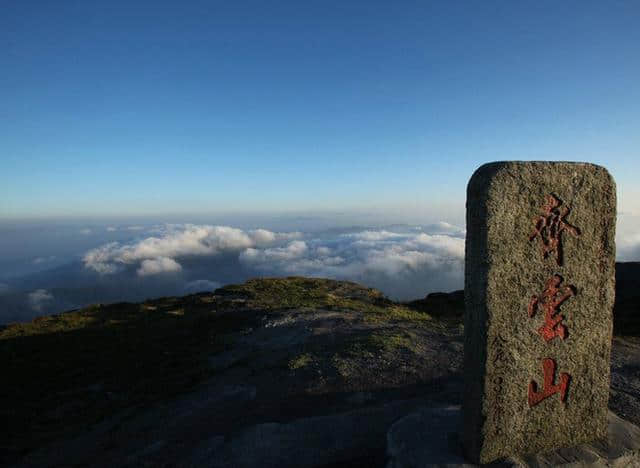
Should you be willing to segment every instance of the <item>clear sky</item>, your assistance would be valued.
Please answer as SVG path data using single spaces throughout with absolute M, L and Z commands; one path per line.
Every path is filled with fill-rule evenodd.
M 640 2 L 483 2 L 415 1 L 167 2 L 155 1 L 2 1 L 0 19 L 0 219 L 47 216 L 186 213 L 249 211 L 375 209 L 463 206 L 465 185 L 474 169 L 485 161 L 508 159 L 583 160 L 606 165 L 617 180 L 622 209 L 639 210 L 640 140 Z

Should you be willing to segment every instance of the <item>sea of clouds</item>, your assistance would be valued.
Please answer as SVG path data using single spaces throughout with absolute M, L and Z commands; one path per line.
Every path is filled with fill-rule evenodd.
M 35 316 L 67 310 L 98 302 L 137 301 L 160 296 L 179 295 L 213 290 L 225 284 L 242 282 L 253 277 L 294 276 L 322 277 L 355 281 L 379 289 L 389 297 L 402 300 L 424 297 L 428 292 L 461 289 L 463 281 L 464 230 L 457 226 L 442 222 L 426 226 L 395 225 L 382 228 L 329 228 L 310 231 L 254 229 L 208 224 L 159 224 L 148 226 L 107 226 L 76 229 L 77 242 L 89 242 L 92 235 L 97 244 L 78 253 L 74 261 L 64 262 L 65 255 L 37 256 L 29 260 L 29 266 L 38 270 L 17 278 L 0 278 L 0 322 L 31 319 Z
M 236 227 L 212 224 L 165 224 L 113 226 L 109 225 L 74 228 L 76 238 L 67 232 L 59 238 L 71 239 L 63 253 L 42 249 L 41 253 L 24 261 L 26 266 L 35 270 L 17 277 L 0 276 L 0 323 L 17 320 L 28 320 L 38 315 L 55 313 L 98 302 L 137 301 L 160 296 L 180 295 L 215 289 L 229 283 L 238 283 L 254 277 L 299 276 L 322 277 L 354 281 L 380 290 L 392 299 L 405 300 L 420 298 L 431 292 L 461 289 L 463 285 L 465 229 L 443 221 L 429 225 L 391 225 L 383 227 L 337 227 L 307 231 Z M 640 261 L 640 224 L 635 216 L 623 215 L 619 218 L 617 238 L 617 260 L 622 261 Z M 76 255 L 69 255 L 74 244 L 78 246 Z M 44 230 L 43 239 L 55 238 Z
M 266 229 L 244 230 L 227 226 L 184 224 L 169 224 L 154 228 L 152 235 L 129 243 L 112 242 L 90 250 L 82 257 L 84 267 L 102 275 L 114 275 L 125 273 L 148 277 L 192 272 L 206 265 L 210 266 L 208 278 L 190 278 L 189 283 L 207 281 L 223 285 L 226 279 L 216 274 L 216 259 L 235 258 L 238 268 L 250 276 L 306 276 L 353 280 L 379 288 L 393 298 L 402 299 L 421 297 L 433 290 L 449 290 L 461 287 L 464 252 L 464 231 L 460 228 L 444 222 L 425 227 L 400 227 L 394 230 L 363 230 L 355 232 L 274 232 Z

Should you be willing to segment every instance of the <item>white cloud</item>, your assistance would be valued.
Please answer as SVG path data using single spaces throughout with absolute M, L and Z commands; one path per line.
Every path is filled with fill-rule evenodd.
M 240 254 L 240 260 L 247 263 L 260 263 L 278 261 L 276 262 L 288 261 L 302 256 L 307 250 L 307 244 L 303 241 L 293 241 L 285 247 L 270 248 L 262 250 L 253 248 L 248 248 Z
M 300 233 L 276 233 L 262 229 L 246 232 L 240 229 L 224 226 L 195 225 L 191 224 L 181 225 L 173 225 L 169 224 L 155 229 L 156 235 L 145 238 L 141 240 L 126 244 L 112 242 L 88 251 L 82 259 L 86 267 L 102 274 L 112 274 L 127 266 L 140 263 L 142 272 L 151 271 L 162 265 L 170 267 L 166 261 L 158 263 L 157 258 L 164 258 L 171 259 L 177 264 L 175 259 L 192 256 L 212 256 L 225 252 L 239 252 L 244 249 L 255 247 L 264 247 L 280 241 L 300 236 Z M 156 262 L 147 264 L 148 268 L 142 268 L 142 263 L 146 260 L 151 260 Z
M 331 248 L 325 246 L 321 246 L 316 248 L 316 254 L 319 256 L 328 256 L 331 254 L 332 250 Z
M 423 266 L 427 265 L 433 267 L 444 262 L 444 258 L 434 253 L 411 250 L 406 250 L 402 245 L 398 245 L 380 250 L 372 250 L 369 254 L 366 262 L 364 265 L 364 270 L 375 271 L 383 273 L 390 276 L 395 275 L 400 275 L 417 271 Z
M 617 259 L 620 261 L 640 261 L 640 233 L 635 234 L 619 235 L 617 242 Z
M 117 228 L 112 226 L 108 226 L 107 228 L 106 226 L 106 231 L 111 232 L 117 231 Z
M 436 223 L 428 225 L 424 227 L 424 231 L 430 234 L 445 234 L 450 236 L 461 237 L 465 237 L 465 229 L 455 225 L 442 221 Z
M 403 234 L 383 230 L 377 231 L 368 230 L 339 236 L 335 239 L 313 239 L 310 246 L 304 242 L 304 248 L 290 244 L 286 247 L 261 249 L 253 248 L 245 249 L 240 255 L 241 262 L 258 270 L 276 274 L 292 274 L 308 276 L 321 276 L 358 281 L 368 285 L 376 286 L 397 297 L 415 298 L 434 290 L 449 290 L 462 288 L 464 253 L 464 239 L 442 234 L 430 235 L 422 232 Z
M 159 257 L 152 259 L 146 259 L 142 261 L 137 271 L 137 275 L 142 276 L 153 275 L 162 273 L 175 272 L 181 271 L 182 269 L 181 265 L 171 258 L 165 257 Z
M 88 235 L 92 233 L 92 230 L 88 228 L 84 228 L 79 231 L 81 235 Z
M 357 233 L 342 234 L 345 237 L 354 238 L 359 240 L 372 242 L 390 239 L 405 237 L 408 235 L 404 234 L 396 233 L 384 230 L 378 231 L 371 231 L 370 230 Z
M 393 297 L 404 299 L 420 297 L 429 292 L 459 289 L 463 286 L 464 237 L 456 226 L 444 223 L 437 223 L 417 230 L 398 226 L 391 229 L 368 229 L 346 235 L 332 231 L 306 236 L 299 232 L 279 233 L 264 229 L 245 230 L 224 226 L 181 224 L 156 226 L 147 237 L 127 243 L 112 242 L 88 251 L 83 258 L 85 267 L 103 274 L 111 274 L 124 270 L 144 276 L 183 271 L 186 278 L 195 275 L 224 274 L 224 281 L 238 281 L 253 275 L 267 273 L 271 275 L 299 275 L 353 280 L 379 289 Z M 195 280 L 184 284 L 184 291 L 191 292 L 215 289 L 219 284 L 199 283 Z
M 257 229 L 249 233 L 256 245 L 267 245 L 275 241 L 276 237 L 275 233 L 264 229 Z
M 127 226 L 126 229 L 132 231 L 140 231 L 145 229 L 144 226 L 134 225 L 130 226 Z
M 617 260 L 622 261 L 640 261 L 640 216 L 631 214 L 620 213 L 618 219 L 616 230 L 617 231 L 616 240 Z
M 119 258 L 118 253 L 122 248 L 118 242 L 112 242 L 91 250 L 84 255 L 83 260 L 86 268 L 90 268 L 101 274 L 108 274 L 115 273 L 118 269 L 117 263 L 125 263 Z
M 27 297 L 29 304 L 33 310 L 40 312 L 46 304 L 54 299 L 53 295 L 44 289 L 39 289 L 29 293 Z
M 448 256 L 454 258 L 464 258 L 465 252 L 465 240 L 460 238 L 443 235 L 432 235 L 421 233 L 406 242 L 407 245 L 411 247 L 416 247 L 420 250 L 425 250 L 436 253 L 440 255 Z

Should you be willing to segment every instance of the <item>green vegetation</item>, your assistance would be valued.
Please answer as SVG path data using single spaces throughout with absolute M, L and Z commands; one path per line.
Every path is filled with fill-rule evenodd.
M 384 300 L 383 294 L 374 289 L 366 288 L 351 282 L 301 277 L 288 277 L 286 278 L 270 278 L 254 279 L 239 285 L 229 285 L 216 291 L 216 293 L 228 296 L 236 295 L 249 301 L 251 305 L 264 308 L 289 308 L 338 306 L 347 305 L 361 307 L 361 301 Z
M 408 331 L 398 332 L 387 332 L 380 331 L 367 334 L 359 337 L 347 345 L 343 354 L 352 357 L 373 357 L 376 353 L 385 352 L 394 352 L 401 349 L 405 349 L 412 352 L 415 351 L 416 336 L 412 333 Z
M 290 360 L 288 364 L 289 369 L 293 370 L 300 369 L 306 367 L 310 364 L 316 360 L 311 354 L 307 353 L 303 353 Z
M 398 320 L 407 321 L 429 321 L 433 318 L 425 312 L 421 312 L 393 302 L 385 298 L 381 292 L 372 288 L 365 288 L 352 282 L 300 277 L 288 277 L 286 278 L 267 278 L 250 280 L 240 285 L 230 285 L 216 291 L 216 294 L 222 294 L 226 296 L 236 296 L 246 299 L 251 306 L 268 309 L 297 308 L 324 308 L 342 310 L 348 310 L 365 313 L 365 321 L 376 323 Z
M 365 318 L 365 320 L 374 323 L 378 323 L 392 321 L 409 321 L 422 322 L 431 321 L 432 317 L 425 312 L 421 312 L 407 308 L 406 306 L 394 304 L 384 308 L 377 308 L 373 310 L 368 310 L 369 314 Z
M 417 338 L 413 333 L 406 331 L 404 332 L 375 332 L 363 335 L 346 344 L 345 348 L 341 352 L 333 354 L 331 362 L 336 371 L 345 379 L 349 379 L 362 373 L 364 369 L 370 367 L 371 362 L 377 362 L 381 356 L 388 355 L 394 355 L 404 352 L 409 352 L 413 353 L 417 351 Z
M 31 322 L 25 323 L 13 324 L 0 332 L 0 339 L 4 340 L 15 337 L 39 335 L 46 334 L 66 332 L 85 328 L 96 325 L 96 319 L 95 312 L 100 310 L 100 305 L 94 305 L 80 311 L 66 313 L 58 315 L 40 317 L 35 319 Z
M 408 332 L 403 333 L 373 333 L 368 338 L 368 345 L 373 348 L 384 351 L 394 351 L 398 349 L 406 349 L 413 352 L 415 350 L 416 336 Z

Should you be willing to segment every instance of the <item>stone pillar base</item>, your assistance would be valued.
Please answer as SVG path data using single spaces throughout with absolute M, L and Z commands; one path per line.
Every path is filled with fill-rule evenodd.
M 387 435 L 387 454 L 389 458 L 387 468 L 463 467 L 468 468 L 480 466 L 465 461 L 463 457 L 460 436 L 462 421 L 462 413 L 459 405 L 448 407 L 426 408 L 407 415 L 393 424 Z M 512 457 L 482 466 L 499 467 L 615 467 L 640 467 L 640 428 L 608 411 L 608 436 L 606 440 L 599 440 L 574 447 L 559 449 L 550 453 Z

